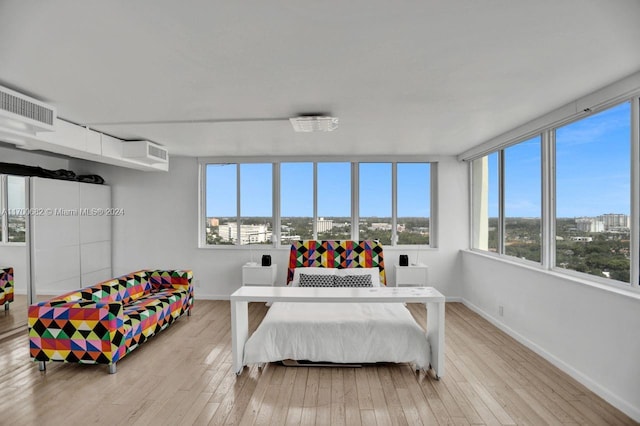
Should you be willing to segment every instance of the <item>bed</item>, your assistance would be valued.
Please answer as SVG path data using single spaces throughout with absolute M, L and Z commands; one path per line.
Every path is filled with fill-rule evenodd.
M 374 303 L 358 302 L 327 303 L 334 297 L 343 300 L 366 300 L 371 295 L 382 295 L 391 301 L 419 293 L 419 290 L 387 288 L 382 245 L 371 241 L 297 241 L 291 245 L 287 284 L 288 288 L 258 289 L 250 290 L 255 297 L 261 291 L 277 296 L 275 300 L 286 300 L 299 294 L 304 302 L 277 301 L 273 303 L 262 322 L 244 345 L 242 365 L 248 365 L 287 360 L 309 361 L 319 363 L 353 364 L 387 362 L 410 363 L 417 369 L 429 369 L 432 361 L 429 335 L 418 324 L 403 303 L 384 303 L 373 297 Z M 323 300 L 317 303 L 308 301 L 314 298 L 304 296 L 313 293 Z

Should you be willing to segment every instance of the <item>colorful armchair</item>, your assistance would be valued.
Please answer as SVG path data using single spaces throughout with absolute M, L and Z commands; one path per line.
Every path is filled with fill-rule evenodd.
M 0 269 L 0 305 L 4 304 L 5 310 L 9 310 L 9 303 L 14 301 L 14 273 L 12 267 L 8 267 Z

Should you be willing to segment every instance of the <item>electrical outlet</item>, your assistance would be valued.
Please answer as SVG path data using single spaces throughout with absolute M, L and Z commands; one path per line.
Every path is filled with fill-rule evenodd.
M 502 305 L 498 306 L 498 312 L 499 316 L 503 316 L 504 314 L 504 309 Z

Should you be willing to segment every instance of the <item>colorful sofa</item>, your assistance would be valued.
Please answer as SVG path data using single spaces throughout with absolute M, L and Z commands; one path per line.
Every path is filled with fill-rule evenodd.
M 14 273 L 12 267 L 0 269 L 0 305 L 4 304 L 5 310 L 9 310 L 9 303 L 14 301 Z
M 28 315 L 30 354 L 33 360 L 39 362 L 41 371 L 45 370 L 47 361 L 75 362 L 90 364 L 108 364 L 110 374 L 116 373 L 116 363 L 142 343 L 168 326 L 185 313 L 189 316 L 193 305 L 192 271 L 188 270 L 142 270 L 75 291 L 29 306 Z

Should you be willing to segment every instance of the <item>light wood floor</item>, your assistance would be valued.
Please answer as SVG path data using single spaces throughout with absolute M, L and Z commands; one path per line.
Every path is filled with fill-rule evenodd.
M 9 305 L 9 310 L 5 310 L 4 304 L 0 306 L 0 339 L 13 330 L 20 327 L 25 327 L 27 323 L 27 295 L 18 295 L 14 294 L 14 300 Z
M 512 339 L 459 303 L 446 303 L 446 376 L 438 382 L 421 372 L 418 376 L 408 365 L 382 365 L 359 368 L 296 368 L 270 364 L 261 371 L 255 367 L 247 368 L 239 378 L 231 370 L 229 301 L 197 301 L 192 317 L 184 317 L 119 362 L 117 375 L 108 375 L 106 366 L 49 363 L 44 374 L 29 359 L 26 332 L 0 340 L 0 425 L 57 425 L 114 424 L 131 425 L 251 424 L 386 425 L 451 424 L 584 424 L 601 425 L 634 424 L 630 419 L 544 360 Z M 267 311 L 264 304 L 251 303 L 249 308 L 250 326 L 253 330 Z M 424 322 L 424 308 L 420 305 L 408 305 L 420 324 Z

